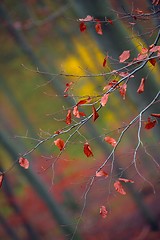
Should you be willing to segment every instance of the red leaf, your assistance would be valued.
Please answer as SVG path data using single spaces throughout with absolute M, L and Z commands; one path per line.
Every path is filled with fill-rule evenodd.
M 127 179 L 123 178 L 119 178 L 119 181 L 124 181 L 122 182 L 129 183 L 127 182 L 131 183 L 135 183 L 133 182 L 135 181 Z
M 125 83 L 122 85 L 121 85 L 119 90 L 120 94 L 123 98 L 125 101 L 126 92 L 127 88 L 127 84 Z
M 136 59 L 135 57 L 134 60 L 139 61 L 141 61 L 147 58 L 148 55 L 146 54 L 139 53 Z
M 115 80 L 113 80 L 109 82 L 108 85 L 107 85 L 102 89 L 105 90 L 109 90 L 110 88 L 115 86 L 116 84 L 116 88 L 119 88 L 119 84 L 118 86 L 117 83 L 119 81 Z
M 151 116 L 158 118 L 160 118 L 160 114 L 152 113 Z
M 121 185 L 120 181 L 116 181 L 114 184 L 114 187 L 116 191 L 123 195 L 126 195 L 126 193 L 124 189 L 123 188 L 122 183 Z
M 112 25 L 113 23 L 114 22 L 110 19 L 106 19 L 108 20 L 106 21 Z
M 86 142 L 84 145 L 84 152 L 87 157 L 93 156 L 93 154 L 89 144 Z
M 102 98 L 101 99 L 101 105 L 104 106 L 105 106 L 108 100 L 109 94 L 104 94 Z
M 95 121 L 99 116 L 99 115 L 94 106 L 92 106 L 93 117 L 93 121 Z
M 145 54 L 148 53 L 148 49 L 146 48 L 142 48 L 141 53 L 141 54 Z
M 103 67 L 105 67 L 107 62 L 108 57 L 105 57 L 103 61 Z
M 154 58 L 152 59 L 150 59 L 149 61 L 154 67 L 156 63 L 156 59 Z
M 81 22 L 80 25 L 80 31 L 83 32 L 87 29 L 86 24 L 85 26 L 84 22 Z
M 148 120 L 148 122 L 145 122 L 145 129 L 147 130 L 151 129 L 156 125 L 157 121 L 155 120 L 151 121 L 149 117 Z
M 102 30 L 101 23 L 97 23 L 95 26 L 96 32 L 100 35 L 104 34 L 103 33 Z
M 126 61 L 130 56 L 130 51 L 128 50 L 124 51 L 123 52 L 119 57 L 119 62 L 122 63 Z
M 101 206 L 100 209 L 100 216 L 101 214 L 102 218 L 106 218 L 108 213 L 108 211 L 107 211 L 105 206 Z
M 137 91 L 137 93 L 141 94 L 142 93 L 144 92 L 145 80 L 143 77 L 141 80 L 141 82 Z
M 98 172 L 96 172 L 96 177 L 100 177 L 105 176 L 103 177 L 108 177 L 108 175 L 105 171 L 101 170 Z
M 114 147 L 115 147 L 117 143 L 115 139 L 108 136 L 107 135 L 104 139 L 106 142 L 110 144 Z
M 29 162 L 26 158 L 22 157 L 21 158 L 20 156 L 19 161 L 20 166 L 24 168 L 24 169 L 28 169 L 29 167 Z
M 88 99 L 83 99 L 85 100 L 81 100 L 75 105 L 77 106 L 82 105 L 88 102 Z
M 58 139 L 54 141 L 54 143 L 60 150 L 61 152 L 63 149 L 65 144 L 63 140 L 59 138 Z
M 73 83 L 74 82 L 69 82 L 71 83 L 66 83 L 66 87 L 64 91 L 64 93 L 68 91 L 70 87 Z
M 82 115 L 82 117 L 86 116 L 85 113 L 81 112 L 79 112 L 78 107 L 79 106 L 75 106 L 73 109 L 73 115 L 78 118 L 80 118 Z
M 160 4 L 160 0 L 153 0 L 152 2 L 153 6 L 154 4 L 155 6 Z
M 150 52 L 154 53 L 152 52 L 158 52 L 156 51 L 160 52 L 160 46 L 154 46 L 150 48 Z
M 68 110 L 68 112 L 66 118 L 66 124 L 70 125 L 71 123 L 71 110 Z
M 79 21 L 86 22 L 93 21 L 94 19 L 92 16 L 88 15 L 87 16 L 87 17 L 83 19 L 84 18 L 80 19 L 79 20 Z
M 0 189 L 1 187 L 3 182 L 4 176 L 4 175 L 1 171 L 0 174 Z

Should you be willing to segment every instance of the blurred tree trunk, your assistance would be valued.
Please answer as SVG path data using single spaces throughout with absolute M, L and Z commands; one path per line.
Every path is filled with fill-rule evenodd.
M 15 240 L 21 240 L 16 233 L 7 222 L 4 217 L 0 214 L 0 224 L 2 225 L 3 229 L 7 234 L 10 238 L 10 239 Z

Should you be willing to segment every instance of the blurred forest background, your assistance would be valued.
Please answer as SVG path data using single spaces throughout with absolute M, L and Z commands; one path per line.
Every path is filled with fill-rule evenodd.
M 58 148 L 53 144 L 53 140 L 47 142 L 27 156 L 31 166 L 26 170 L 17 164 L 11 169 L 12 165 L 19 156 L 34 147 L 38 140 L 46 137 L 65 126 L 66 109 L 72 106 L 84 96 L 99 95 L 108 80 L 104 77 L 92 77 L 84 78 L 66 77 L 57 73 L 78 74 L 91 74 L 102 73 L 109 70 L 103 67 L 103 60 L 108 52 L 115 60 L 125 50 L 131 50 L 138 53 L 140 46 L 148 46 L 154 42 L 157 34 L 157 29 L 151 34 L 140 35 L 155 28 L 159 23 L 158 16 L 149 20 L 141 21 L 125 18 L 103 26 L 103 36 L 98 35 L 95 31 L 94 25 L 88 23 L 86 32 L 80 33 L 78 19 L 90 15 L 98 19 L 110 18 L 115 20 L 118 12 L 124 14 L 136 9 L 148 12 L 152 9 L 158 10 L 159 6 L 153 6 L 151 1 L 144 0 L 140 1 L 92 0 L 53 0 L 8 0 L 0 2 L 0 107 L 0 122 L 1 126 L 0 135 L 1 148 L 0 155 L 0 168 L 2 172 L 8 169 L 0 191 L 0 239 L 7 240 L 13 239 L 18 240 L 41 239 L 45 240 L 62 239 L 71 239 L 82 209 L 84 201 L 83 195 L 85 191 L 87 182 L 101 164 L 109 154 L 112 148 L 103 141 L 105 133 L 111 132 L 114 138 L 118 138 L 119 132 L 115 130 L 125 125 L 139 113 L 155 96 L 159 87 L 159 63 L 154 67 L 150 64 L 137 74 L 127 89 L 127 96 L 125 102 L 118 93 L 114 93 L 106 108 L 102 109 L 99 117 L 95 123 L 91 122 L 86 124 L 79 135 L 75 135 L 54 167 L 54 179 L 51 165 L 59 152 Z M 143 176 L 151 182 L 155 188 L 156 193 L 154 195 L 151 185 L 139 176 L 133 166 L 129 167 L 124 173 L 123 177 L 133 179 L 135 183 L 126 185 L 127 196 L 117 194 L 113 188 L 109 194 L 109 181 L 103 178 L 97 180 L 87 197 L 87 204 L 76 233 L 73 239 L 95 240 L 93 239 L 107 240 L 125 239 L 144 240 L 160 239 L 159 223 L 160 217 L 160 191 L 159 183 L 160 179 L 159 170 L 153 159 L 160 163 L 159 153 L 160 135 L 159 123 L 153 130 L 146 131 L 142 129 L 141 134 L 144 146 L 149 155 L 141 147 L 138 154 L 138 167 Z M 114 170 L 114 178 L 131 164 L 134 150 L 137 144 L 137 126 L 133 126 L 126 134 L 116 152 Z M 82 151 L 85 140 L 83 136 L 89 141 L 94 153 L 94 158 L 87 158 Z M 137 96 L 136 92 L 141 78 L 148 76 L 148 80 L 143 94 Z M 66 83 L 74 81 L 72 93 L 74 97 L 64 97 L 64 91 Z M 99 214 L 99 209 L 102 204 L 108 206 L 109 215 L 104 220 Z M 159 111 L 158 104 L 154 104 L 143 116 L 143 120 L 146 121 L 150 113 Z M 113 69 L 118 68 L 119 62 L 114 61 Z M 110 163 L 106 167 L 106 173 L 111 168 Z M 132 26 L 129 22 L 136 22 L 133 31 Z M 41 72 L 52 74 L 44 74 L 36 73 L 37 69 Z M 84 113 L 90 113 L 89 107 Z M 64 135 L 63 140 L 68 138 Z

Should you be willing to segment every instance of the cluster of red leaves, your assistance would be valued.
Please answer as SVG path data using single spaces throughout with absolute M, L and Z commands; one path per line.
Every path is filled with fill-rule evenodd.
M 103 34 L 102 27 L 102 22 L 100 20 L 96 19 L 95 20 L 92 16 L 88 15 L 87 16 L 86 18 L 79 19 L 80 23 L 80 31 L 82 32 L 86 31 L 87 27 L 85 23 L 88 22 L 96 22 L 95 27 L 95 31 L 96 29 L 97 34 L 101 35 Z M 110 19 L 106 19 L 106 21 L 105 19 L 106 23 L 113 24 L 112 20 Z
M 29 167 L 29 163 L 28 159 L 24 158 L 25 157 L 21 157 L 20 156 L 19 161 L 20 166 L 24 168 L 24 169 L 28 169 Z

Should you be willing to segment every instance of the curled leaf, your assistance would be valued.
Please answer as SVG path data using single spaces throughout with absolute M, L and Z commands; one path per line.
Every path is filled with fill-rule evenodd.
M 124 181 L 122 182 L 129 183 L 127 182 L 131 183 L 134 183 L 134 181 L 129 179 L 121 178 L 119 178 L 119 181 Z
M 22 157 L 21 158 L 20 156 L 19 161 L 20 166 L 24 168 L 24 169 L 28 169 L 29 167 L 29 162 L 26 158 Z
M 108 175 L 105 171 L 101 170 L 97 172 L 96 173 L 96 177 L 100 177 L 105 176 L 103 177 L 108 177 Z
M 93 156 L 93 154 L 89 144 L 86 142 L 84 145 L 84 149 L 83 147 L 84 152 L 87 157 Z
M 119 90 L 120 94 L 123 98 L 124 101 L 125 99 L 127 87 L 127 84 L 125 83 L 122 85 L 121 85 Z
M 99 116 L 98 111 L 97 113 L 95 106 L 94 108 L 94 104 L 92 107 L 93 117 L 93 121 L 95 121 Z
M 100 209 L 100 216 L 101 214 L 102 218 L 106 218 L 108 213 L 108 211 L 107 211 L 105 206 L 101 206 Z
M 54 141 L 54 143 L 60 150 L 61 152 L 63 149 L 65 144 L 63 140 L 59 138 L 58 139 Z
M 154 113 L 152 113 L 151 116 L 158 118 L 160 118 L 160 114 Z
M 106 141 L 106 142 L 110 144 L 114 147 L 115 147 L 117 143 L 115 139 L 111 137 L 107 136 L 103 139 Z
M 84 22 L 94 21 L 93 20 L 95 19 L 91 16 L 89 15 L 88 14 L 86 18 L 79 19 L 79 21 Z
M 101 23 L 100 22 L 95 25 L 96 32 L 100 35 L 102 35 L 103 34 L 102 29 Z
M 145 122 L 145 129 L 148 130 L 153 128 L 153 126 L 154 128 L 157 122 L 156 120 L 151 121 L 150 117 L 149 117 L 147 122 Z
M 71 123 L 71 110 L 68 110 L 68 112 L 66 118 L 66 124 L 70 125 Z
M 126 61 L 130 56 L 130 50 L 127 50 L 123 51 L 123 52 L 119 57 L 119 62 L 122 63 Z
M 1 171 L 0 174 L 0 189 L 1 187 L 3 182 L 4 176 L 4 175 Z
M 120 181 L 116 181 L 114 184 L 114 187 L 116 191 L 123 195 L 126 195 L 126 193 L 124 189 L 123 188 L 122 183 L 121 185 Z
M 109 94 L 104 94 L 102 98 L 101 99 L 101 105 L 104 106 L 105 106 L 108 100 Z
M 87 28 L 84 22 L 81 22 L 79 28 L 80 26 L 80 31 L 83 32 L 84 32 Z
M 141 82 L 137 91 L 137 93 L 141 94 L 142 93 L 144 92 L 145 80 L 145 78 L 143 78 L 142 77 Z

